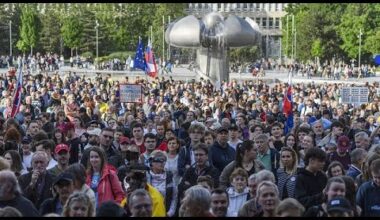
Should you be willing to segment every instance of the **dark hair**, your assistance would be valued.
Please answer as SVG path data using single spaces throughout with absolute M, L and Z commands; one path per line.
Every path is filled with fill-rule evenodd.
M 380 171 L 380 159 L 377 159 L 373 161 L 370 166 L 370 171 L 374 173 L 379 173 Z
M 207 155 L 209 150 L 207 145 L 203 143 L 201 143 L 193 147 L 193 151 L 199 150 L 203 150 Z
M 104 133 L 102 132 L 106 131 L 114 133 L 114 130 L 112 128 L 106 127 L 102 129 L 101 133 Z
M 90 156 L 91 151 L 97 152 L 101 160 L 100 171 L 101 174 L 102 172 L 104 167 L 106 166 L 107 162 L 107 157 L 103 148 L 97 147 L 91 147 L 89 151 L 89 158 Z M 92 175 L 93 171 L 93 169 L 90 163 L 90 159 L 88 159 L 87 170 L 87 174 Z
M 242 165 L 243 156 L 246 152 L 247 151 L 251 150 L 254 146 L 254 141 L 250 140 L 246 140 L 241 143 L 238 144 L 236 148 L 236 155 L 235 159 L 236 163 L 235 164 L 235 168 L 239 167 L 243 168 Z M 253 164 L 255 164 L 254 162 Z
M 75 163 L 71 165 L 64 171 L 70 173 L 73 175 L 74 179 L 78 181 L 81 185 L 85 184 L 86 180 L 86 170 L 84 166 L 80 163 Z
M 171 141 L 175 140 L 177 143 L 178 144 L 177 153 L 178 154 L 181 148 L 181 144 L 180 140 L 176 137 L 171 137 L 167 140 L 167 144 Z M 169 152 L 169 149 L 167 149 L 167 152 Z
M 131 130 L 133 131 L 134 128 L 141 128 L 143 131 L 143 125 L 140 123 L 136 123 L 133 125 Z
M 11 170 L 16 173 L 17 171 L 19 175 L 20 173 L 23 168 L 22 161 L 21 162 L 21 157 L 18 151 L 14 150 L 9 150 L 5 152 L 3 156 L 4 156 L 8 153 L 9 153 L 12 159 L 12 163 Z
M 311 148 L 306 152 L 304 159 L 305 166 L 308 166 L 310 159 L 317 159 L 321 161 L 326 161 L 327 156 L 326 155 L 326 154 L 322 149 L 315 147 Z
M 197 183 L 202 182 L 207 182 L 207 183 L 210 187 L 212 190 L 214 187 L 214 181 L 210 175 L 207 175 L 203 176 L 199 176 L 197 179 Z
M 333 177 L 329 178 L 327 182 L 325 187 L 326 191 L 329 189 L 332 184 L 333 183 L 335 182 L 345 184 L 344 180 L 340 177 Z M 323 200 L 326 202 L 327 202 L 327 198 L 328 199 L 326 194 L 324 191 L 323 196 L 324 194 L 323 198 L 324 196 Z
M 158 140 L 157 139 L 157 138 L 155 134 L 151 133 L 148 133 L 144 135 L 144 143 L 147 138 Z
M 259 124 L 254 124 L 256 125 L 252 125 L 250 128 L 250 132 L 253 133 L 254 133 L 254 132 L 257 127 L 261 128 L 262 131 L 264 131 L 264 127 L 263 126 Z
M 110 201 L 106 201 L 101 204 L 98 208 L 96 213 L 96 217 L 126 217 L 126 214 L 124 210 L 120 205 L 115 202 L 111 200 Z
M 48 150 L 49 148 L 51 152 L 54 152 L 55 146 L 56 146 L 54 141 L 50 139 L 47 139 L 39 141 L 34 144 L 34 148 L 35 148 L 40 145 L 42 145 L 43 149 Z
M 346 173 L 344 167 L 341 162 L 337 161 L 332 161 L 334 162 L 330 163 L 327 169 L 327 173 L 328 177 L 329 178 L 333 177 L 331 169 L 337 166 L 339 166 L 340 167 L 342 171 L 342 175 L 346 175 L 344 174 Z
M 217 189 L 213 189 L 211 192 L 211 196 L 213 194 L 225 194 L 227 198 L 227 201 L 229 201 L 229 196 L 226 190 L 224 190 L 221 188 L 215 188 Z

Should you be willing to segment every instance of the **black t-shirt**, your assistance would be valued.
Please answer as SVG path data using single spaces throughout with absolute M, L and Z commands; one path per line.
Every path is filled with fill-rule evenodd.
M 38 217 L 40 216 L 38 211 L 31 201 L 21 195 L 17 196 L 14 199 L 6 201 L 0 201 L 0 208 L 5 208 L 3 207 L 9 206 L 15 208 L 19 211 L 20 211 L 24 218 L 25 217 Z

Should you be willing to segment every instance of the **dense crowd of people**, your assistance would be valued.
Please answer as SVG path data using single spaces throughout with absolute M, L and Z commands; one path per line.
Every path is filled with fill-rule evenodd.
M 14 73 L 1 77 L 0 127 L 0 216 L 76 216 L 187 217 L 222 217 L 321 216 L 325 217 L 352 216 L 380 216 L 379 206 L 380 190 L 380 127 L 379 98 L 377 94 L 378 83 L 366 84 L 369 89 L 369 103 L 358 106 L 342 104 L 341 97 L 342 84 L 292 84 L 293 127 L 286 133 L 287 117 L 283 112 L 284 95 L 288 87 L 286 83 L 267 84 L 259 80 L 224 83 L 217 89 L 207 80 L 183 82 L 161 77 L 147 80 L 138 77 L 133 81 L 126 77 L 120 81 L 100 74 L 93 78 L 87 78 L 70 72 L 62 76 L 57 73 L 32 75 L 24 72 L 21 105 L 16 117 L 11 117 L 16 81 Z M 134 83 L 143 85 L 143 103 L 120 103 L 120 83 Z

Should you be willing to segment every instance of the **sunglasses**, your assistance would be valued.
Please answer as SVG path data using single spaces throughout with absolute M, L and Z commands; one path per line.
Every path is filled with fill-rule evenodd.
M 166 162 L 166 159 L 162 158 L 153 158 L 152 161 L 153 162 L 163 163 Z

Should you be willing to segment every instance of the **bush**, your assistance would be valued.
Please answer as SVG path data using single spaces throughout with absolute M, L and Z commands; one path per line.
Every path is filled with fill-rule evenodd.
M 88 57 L 94 57 L 92 52 L 85 52 L 83 53 L 79 56 L 87 58 Z
M 108 58 L 111 59 L 117 58 L 121 60 L 125 60 L 129 57 L 128 56 L 134 57 L 135 53 L 134 51 L 123 51 L 121 52 L 115 52 L 108 55 Z

